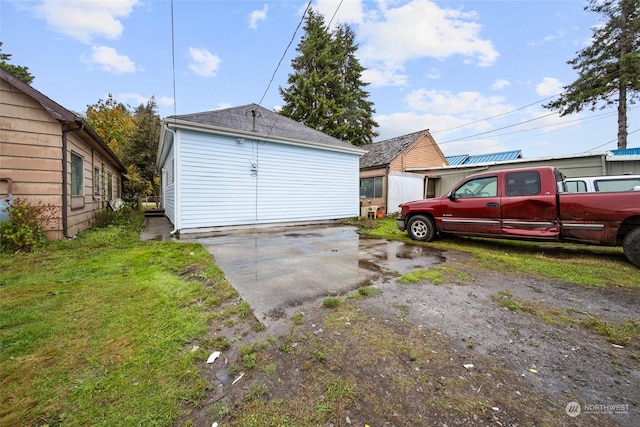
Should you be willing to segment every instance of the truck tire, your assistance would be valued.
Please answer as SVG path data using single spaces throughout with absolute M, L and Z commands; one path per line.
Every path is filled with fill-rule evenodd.
M 640 227 L 636 227 L 636 228 L 630 231 L 625 237 L 623 241 L 623 250 L 625 255 L 630 262 L 636 266 L 640 268 Z
M 435 238 L 436 234 L 436 228 L 433 220 L 425 216 L 421 215 L 414 215 L 409 221 L 407 225 L 408 234 L 413 240 L 424 241 L 426 242 L 431 241 Z

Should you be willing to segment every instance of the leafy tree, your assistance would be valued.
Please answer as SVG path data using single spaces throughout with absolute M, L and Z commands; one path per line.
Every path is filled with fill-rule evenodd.
M 149 189 L 152 189 L 154 194 L 157 194 L 157 188 L 154 184 L 155 180 L 154 178 L 158 175 L 155 163 L 161 127 L 161 120 L 157 112 L 157 104 L 154 96 L 145 104 L 140 104 L 136 109 L 134 115 L 135 130 L 134 130 L 123 154 L 123 157 L 127 164 L 134 165 L 139 172 L 140 178 L 146 182 Z
M 349 141 L 355 145 L 365 145 L 371 143 L 374 137 L 378 135 L 373 129 L 379 125 L 371 118 L 374 112 L 373 103 L 367 101 L 368 93 L 363 88 L 367 86 L 361 79 L 362 67 L 355 56 L 358 47 L 354 44 L 354 33 L 347 25 L 340 25 L 335 32 L 331 33 L 325 24 L 323 16 L 310 10 L 305 21 L 305 33 L 297 47 L 299 55 L 291 61 L 294 73 L 289 75 L 288 80 L 289 88 L 279 88 L 285 102 L 281 112 L 284 115 L 334 137 Z
M 605 108 L 617 103 L 618 115 L 618 149 L 624 149 L 627 145 L 627 103 L 634 104 L 640 95 L 640 0 L 589 0 L 589 4 L 585 9 L 604 15 L 605 24 L 593 28 L 592 44 L 577 53 L 577 57 L 568 62 L 579 74 L 577 80 L 564 88 L 565 92 L 556 100 L 543 106 L 546 108 L 559 111 L 561 116 L 580 111 L 586 106 L 593 110 Z
M 0 42 L 0 67 L 6 71 L 12 74 L 21 81 L 29 85 L 32 83 L 35 77 L 29 72 L 28 67 L 24 66 L 20 66 L 9 64 L 12 55 L 10 54 L 2 53 L 2 42 Z
M 125 105 L 117 102 L 113 96 L 109 94 L 107 100 L 100 99 L 96 104 L 87 106 L 86 119 L 87 122 L 105 142 L 109 147 L 125 165 L 129 164 L 123 156 L 128 150 L 127 146 L 135 129 L 135 122 L 131 113 Z

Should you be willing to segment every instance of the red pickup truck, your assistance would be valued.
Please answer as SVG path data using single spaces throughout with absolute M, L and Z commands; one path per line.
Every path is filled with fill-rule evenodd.
M 549 241 L 560 241 L 608 246 L 622 246 L 626 257 L 636 266 L 640 268 L 640 191 L 621 192 L 567 193 L 563 174 L 554 167 L 529 168 L 486 172 L 472 175 L 464 179 L 443 197 L 409 202 L 400 205 L 402 215 L 396 220 L 399 230 L 406 230 L 412 239 L 422 241 L 432 241 L 437 235 L 452 234 L 496 238 Z

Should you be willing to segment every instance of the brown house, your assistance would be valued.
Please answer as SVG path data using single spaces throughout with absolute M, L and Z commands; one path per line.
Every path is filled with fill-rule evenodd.
M 399 204 L 408 201 L 428 197 L 435 191 L 434 183 L 427 179 L 424 174 L 410 173 L 409 170 L 428 167 L 443 167 L 448 165 L 447 160 L 428 130 L 423 130 L 371 144 L 362 148 L 369 151 L 360 159 L 360 187 L 361 215 L 366 216 L 367 209 L 385 213 L 391 213 L 396 211 Z
M 56 239 L 73 236 L 92 225 L 97 213 L 106 207 L 109 201 L 121 197 L 122 180 L 127 169 L 84 119 L 66 109 L 4 70 L 0 69 L 0 194 L 6 199 L 8 191 L 12 193 L 12 198 L 25 200 L 32 204 L 42 203 L 55 206 L 57 220 L 47 226 L 47 238 Z

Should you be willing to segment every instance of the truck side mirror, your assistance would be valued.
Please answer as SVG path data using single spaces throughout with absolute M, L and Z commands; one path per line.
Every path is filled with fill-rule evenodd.
M 452 191 L 451 191 L 447 194 L 447 198 L 452 201 L 455 201 L 456 199 L 455 193 Z

